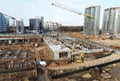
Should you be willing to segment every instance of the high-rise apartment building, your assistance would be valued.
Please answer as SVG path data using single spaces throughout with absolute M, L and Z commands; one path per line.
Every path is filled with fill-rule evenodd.
M 9 24 L 9 20 L 4 14 L 0 13 L 0 32 L 8 32 Z
M 85 9 L 85 14 L 90 15 L 92 18 L 85 16 L 84 26 L 84 30 L 83 28 L 84 31 L 84 34 L 87 35 L 99 35 L 99 27 L 100 13 L 100 6 L 92 6 Z
M 105 9 L 104 13 L 103 24 L 103 28 L 102 29 L 103 33 L 111 33 L 109 34 L 115 35 L 120 34 L 120 7 L 112 7 L 114 8 L 109 8 Z
M 32 18 L 29 20 L 30 26 L 30 31 L 32 31 L 34 33 L 42 33 L 44 30 L 44 18 L 42 17 L 38 17 L 36 18 Z

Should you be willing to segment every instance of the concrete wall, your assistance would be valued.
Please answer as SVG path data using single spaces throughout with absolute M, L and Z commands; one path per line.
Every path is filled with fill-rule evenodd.
M 50 46 L 48 41 L 46 41 L 48 40 L 44 38 L 43 41 L 44 39 L 45 45 L 46 45 L 48 50 L 49 50 L 49 52 L 53 57 L 54 60 L 61 60 L 65 58 L 61 58 L 60 59 L 59 54 L 61 52 L 68 52 L 68 56 L 66 58 L 70 58 L 71 56 L 70 51 L 71 53 L 71 50 L 63 49 L 57 50 L 53 50 Z M 67 48 L 67 47 L 66 46 L 66 48 Z

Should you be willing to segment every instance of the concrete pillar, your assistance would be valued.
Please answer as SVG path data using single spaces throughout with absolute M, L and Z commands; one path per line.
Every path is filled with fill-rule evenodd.
M 23 43 L 25 43 L 25 39 L 23 39 Z
M 55 51 L 54 54 L 54 60 L 59 60 L 60 59 L 59 55 L 59 51 Z
M 30 39 L 27 39 L 27 42 L 30 43 Z
M 12 44 L 12 40 L 8 40 L 8 44 Z
M 71 55 L 69 50 L 68 54 L 68 58 L 71 58 Z

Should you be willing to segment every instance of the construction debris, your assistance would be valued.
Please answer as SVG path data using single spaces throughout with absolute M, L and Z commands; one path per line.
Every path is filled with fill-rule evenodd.
M 89 73 L 82 75 L 83 78 L 88 78 L 88 79 L 92 77 Z
M 108 73 L 102 73 L 101 76 L 102 78 L 107 79 L 111 78 L 113 76 Z

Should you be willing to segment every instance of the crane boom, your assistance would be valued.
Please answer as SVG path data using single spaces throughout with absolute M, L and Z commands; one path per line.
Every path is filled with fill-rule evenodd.
M 82 15 L 86 16 L 90 18 L 91 18 L 95 19 L 90 15 L 88 14 L 84 14 L 75 9 L 69 7 L 59 3 L 52 3 L 51 5 L 64 9 L 70 11 L 74 13 L 77 13 L 78 15 Z
M 8 15 L 7 14 L 3 14 L 6 16 L 12 19 L 15 19 L 16 21 L 16 18 Z

